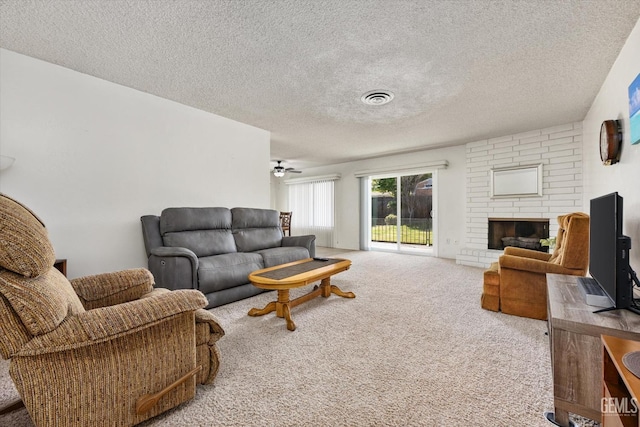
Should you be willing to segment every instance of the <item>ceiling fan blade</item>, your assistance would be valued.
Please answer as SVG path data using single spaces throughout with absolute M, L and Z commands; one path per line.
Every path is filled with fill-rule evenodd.
M 301 171 L 296 170 L 292 167 L 286 168 L 281 164 L 282 162 L 281 160 L 277 160 L 277 165 L 269 172 L 274 173 L 278 172 L 287 173 L 296 173 L 298 174 L 303 172 Z

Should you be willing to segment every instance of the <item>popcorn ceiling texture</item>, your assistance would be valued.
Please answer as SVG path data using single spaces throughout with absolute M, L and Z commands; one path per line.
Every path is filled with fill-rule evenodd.
M 272 158 L 289 160 L 289 166 L 316 165 L 474 141 L 582 120 L 640 14 L 640 3 L 636 0 L 499 1 L 279 0 L 152 1 L 136 0 L 86 1 L 82 0 L 0 0 L 0 47 L 272 131 Z M 390 89 L 397 97 L 385 106 L 364 106 L 359 99 L 364 92 L 376 89 Z

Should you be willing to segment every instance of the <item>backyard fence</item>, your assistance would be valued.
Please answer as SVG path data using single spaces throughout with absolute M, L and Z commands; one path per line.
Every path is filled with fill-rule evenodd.
M 432 219 L 420 218 L 402 218 L 400 222 L 401 224 L 401 239 L 400 243 L 407 244 L 412 244 L 430 246 L 433 244 Z M 372 218 L 371 240 L 375 242 L 397 242 L 397 221 L 395 217 L 391 218 Z

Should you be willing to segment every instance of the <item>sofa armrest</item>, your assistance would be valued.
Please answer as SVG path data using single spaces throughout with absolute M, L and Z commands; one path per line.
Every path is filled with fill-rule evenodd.
M 546 261 L 550 259 L 552 255 L 544 252 L 523 248 L 509 246 L 504 249 L 504 255 L 512 255 L 516 256 L 536 259 Z
M 69 350 L 96 344 L 131 334 L 185 312 L 195 311 L 206 306 L 208 300 L 201 292 L 192 290 L 180 290 L 117 305 L 90 310 L 68 318 L 57 328 L 48 333 L 35 337 L 18 352 L 16 356 L 31 356 Z
M 140 218 L 142 227 L 143 237 L 147 257 L 151 256 L 151 250 L 154 248 L 163 246 L 162 236 L 160 232 L 160 217 L 155 215 L 145 215 Z
M 206 324 L 209 331 L 209 340 L 208 345 L 212 345 L 225 335 L 225 332 L 217 318 L 210 312 L 204 309 L 202 310 L 196 310 L 195 314 L 195 318 L 196 324 Z
M 304 247 L 309 251 L 309 255 L 312 259 L 315 255 L 315 245 L 316 235 L 305 235 L 301 236 L 283 236 L 281 247 L 289 247 L 293 246 Z
M 198 259 L 194 252 L 189 249 L 181 247 L 172 247 L 164 246 L 155 248 L 150 251 L 151 255 L 162 257 L 178 256 L 188 258 L 192 264 L 194 264 L 197 270 L 198 264 Z
M 149 292 L 153 289 L 154 279 L 150 271 L 146 269 L 130 269 L 121 271 L 101 274 L 71 279 L 70 282 L 76 293 L 79 297 L 85 309 L 90 310 L 96 308 L 120 304 L 138 299 L 143 295 Z
M 153 274 L 157 286 L 173 290 L 182 289 L 198 289 L 197 274 L 199 265 L 199 261 L 194 252 L 186 248 L 178 247 L 157 247 L 150 251 L 151 254 L 148 260 L 148 264 L 149 268 Z
M 525 271 L 542 274 L 551 273 L 570 275 L 575 275 L 576 271 L 565 268 L 560 265 L 537 259 L 510 255 L 504 255 L 499 258 L 499 268 L 502 269 L 508 268 L 509 269 Z

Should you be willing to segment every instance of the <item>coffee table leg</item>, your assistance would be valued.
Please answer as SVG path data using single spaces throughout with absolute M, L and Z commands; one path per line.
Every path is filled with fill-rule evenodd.
M 352 292 L 344 292 L 334 285 L 331 285 L 331 292 L 339 296 L 346 298 L 354 298 L 356 297 L 354 293 Z
M 288 289 L 278 289 L 278 300 L 276 304 L 276 314 L 277 316 L 285 319 L 287 323 L 287 330 L 294 331 L 297 327 L 291 318 L 291 314 L 290 312 L 291 308 L 290 293 Z
M 276 311 L 276 316 L 283 318 L 286 320 L 288 330 L 293 331 L 297 328 L 291 317 L 290 308 L 289 290 L 278 290 L 278 300 L 268 303 L 263 309 L 253 308 L 248 312 L 248 316 L 261 316 L 271 312 Z
M 330 278 L 324 278 L 321 282 L 322 296 L 326 298 L 330 296 L 332 292 L 333 293 L 341 297 L 348 298 L 355 298 L 355 294 L 352 292 L 344 292 L 334 285 L 330 285 Z
M 287 325 L 287 329 L 291 331 L 295 331 L 296 327 L 296 326 L 291 317 L 289 304 L 285 304 L 282 306 L 283 310 L 284 318 L 285 318 Z
M 249 316 L 261 316 L 276 310 L 276 303 L 277 302 L 273 301 L 269 303 L 262 309 L 254 308 L 252 308 L 248 313 Z

